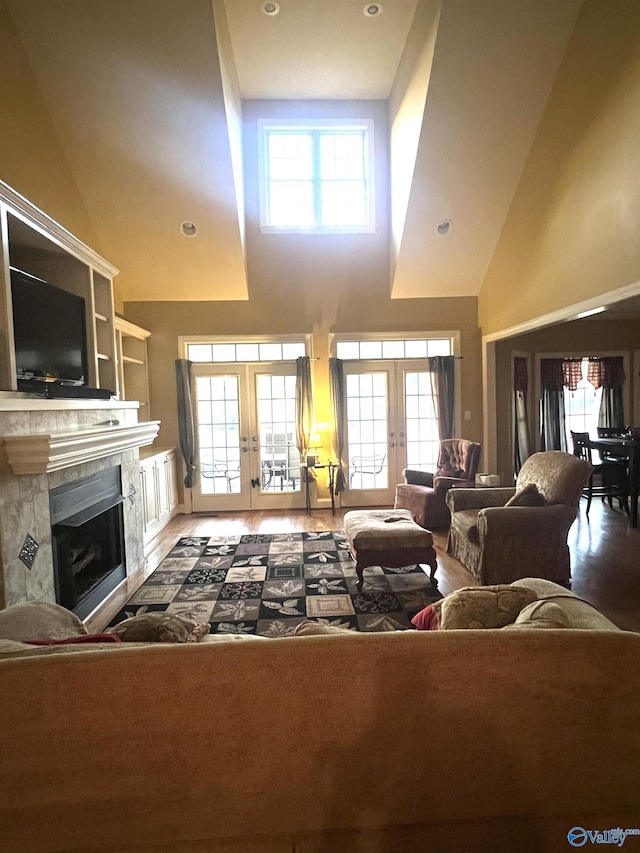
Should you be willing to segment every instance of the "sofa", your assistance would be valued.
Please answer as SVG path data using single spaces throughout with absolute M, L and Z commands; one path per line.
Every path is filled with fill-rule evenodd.
M 446 501 L 447 492 L 453 488 L 473 487 L 480 460 L 481 445 L 464 439 L 457 438 L 441 440 L 436 472 L 427 472 L 408 468 L 403 470 L 403 483 L 396 485 L 394 508 L 410 510 L 416 523 L 427 529 L 446 527 L 450 520 L 450 513 Z
M 637 827 L 640 808 L 640 634 L 621 631 L 592 608 L 553 584 L 539 587 L 540 596 L 560 594 L 576 626 L 570 629 L 411 631 L 382 634 L 344 633 L 276 639 L 207 637 L 196 643 L 130 643 L 35 647 L 13 640 L 0 641 L 0 850 L 9 853 L 123 853 L 131 851 L 178 853 L 415 853 L 446 851 L 567 851 L 567 831 L 578 825 L 590 830 Z

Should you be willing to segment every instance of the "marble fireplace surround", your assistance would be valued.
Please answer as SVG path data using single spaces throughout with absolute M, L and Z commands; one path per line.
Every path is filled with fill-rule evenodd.
M 121 469 L 125 547 L 127 575 L 131 575 L 143 567 L 142 504 L 140 489 L 139 448 L 152 443 L 158 433 L 159 421 L 138 423 L 138 402 L 78 400 L 45 400 L 14 392 L 0 392 L 0 607 L 32 600 L 55 601 L 49 490 L 115 466 Z

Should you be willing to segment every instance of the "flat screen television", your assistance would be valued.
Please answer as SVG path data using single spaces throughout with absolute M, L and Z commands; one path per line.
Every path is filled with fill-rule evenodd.
M 31 380 L 55 381 L 63 385 L 81 386 L 87 383 L 87 353 L 85 311 L 85 300 L 29 274 L 11 267 L 11 287 L 17 376 L 19 389 Z

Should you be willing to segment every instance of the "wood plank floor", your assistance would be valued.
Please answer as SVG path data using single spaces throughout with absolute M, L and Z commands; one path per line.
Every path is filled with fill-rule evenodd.
M 622 629 L 640 631 L 640 529 L 630 529 L 626 515 L 597 501 L 592 504 L 588 520 L 582 500 L 578 517 L 570 531 L 569 542 L 572 559 L 572 591 L 589 601 Z M 182 515 L 176 517 L 156 538 L 147 551 L 147 569 L 128 584 L 127 588 L 111 599 L 107 607 L 88 622 L 90 630 L 101 630 L 113 617 L 141 583 L 161 562 L 180 536 L 210 536 L 222 534 L 299 532 L 342 529 L 345 510 L 337 509 L 335 516 L 325 509 L 314 510 L 310 517 L 302 510 L 262 511 Z M 439 589 L 445 595 L 461 587 L 476 584 L 475 579 L 459 562 L 446 554 L 446 530 L 433 530 L 438 560 Z

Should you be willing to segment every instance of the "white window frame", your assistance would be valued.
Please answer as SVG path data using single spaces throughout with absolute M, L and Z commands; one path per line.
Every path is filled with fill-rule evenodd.
M 327 119 L 321 120 L 297 119 L 258 119 L 259 180 L 260 196 L 260 229 L 262 233 L 342 234 L 375 232 L 375 189 L 374 122 L 370 119 Z M 364 132 L 364 156 L 365 208 L 366 222 L 356 225 L 319 225 L 305 226 L 295 225 L 277 226 L 269 224 L 269 171 L 267 137 L 269 131 L 287 129 L 298 131 L 324 131 L 355 130 Z M 314 165 L 314 186 L 318 187 L 320 180 Z
M 310 333 L 301 334 L 265 335 L 237 335 L 233 336 L 195 335 L 178 337 L 178 348 L 179 358 L 188 358 L 188 345 L 193 344 L 209 345 L 214 344 L 260 344 L 305 343 L 305 354 L 313 358 L 313 341 Z M 218 361 L 198 362 L 204 364 L 265 364 L 272 363 L 268 360 L 248 361 L 235 360 L 230 362 Z M 294 359 L 279 359 L 272 362 L 276 364 L 294 361 Z

